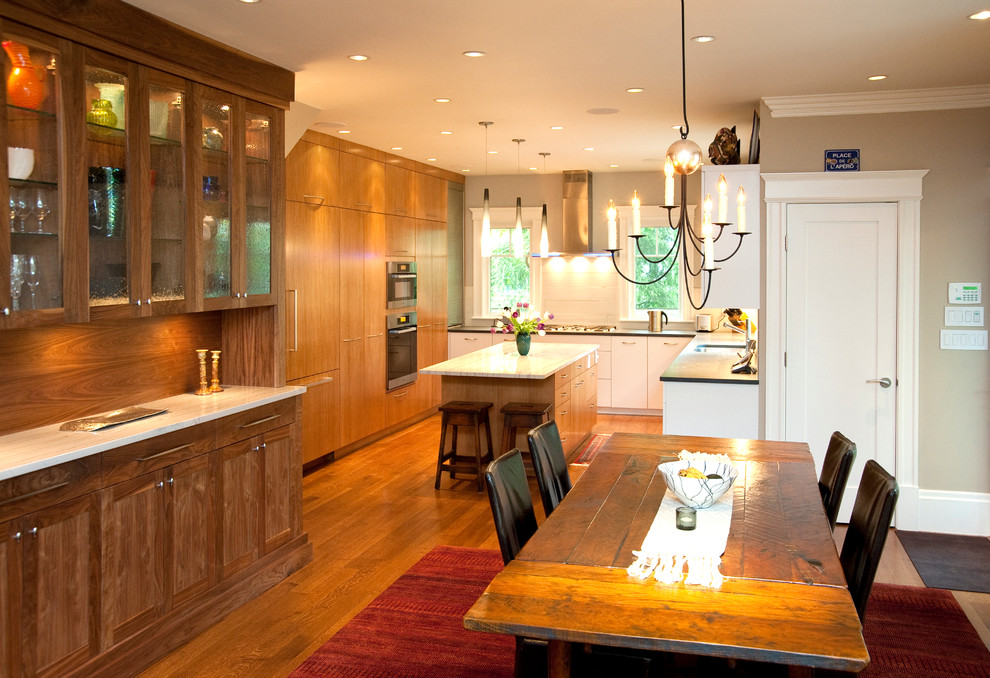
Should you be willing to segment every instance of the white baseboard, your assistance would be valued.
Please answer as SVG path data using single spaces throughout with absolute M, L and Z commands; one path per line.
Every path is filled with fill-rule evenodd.
M 984 493 L 930 490 L 914 488 L 902 488 L 902 493 L 897 506 L 897 527 L 901 529 L 967 535 L 990 536 L 990 494 Z

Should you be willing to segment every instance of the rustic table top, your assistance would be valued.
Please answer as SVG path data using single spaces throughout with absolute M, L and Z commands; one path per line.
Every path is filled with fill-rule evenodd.
M 820 499 L 812 456 L 806 444 L 768 441 L 616 433 L 612 436 L 567 497 L 464 617 L 466 628 L 549 639 L 552 654 L 562 655 L 559 641 L 577 642 L 735 658 L 856 672 L 865 668 L 869 660 L 856 610 L 849 593 Z M 649 529 L 667 488 L 656 464 L 674 458 L 681 449 L 728 454 L 740 471 L 733 488 L 733 518 L 720 572 L 727 578 L 719 590 L 681 584 L 671 585 L 629 577 L 625 571 Z

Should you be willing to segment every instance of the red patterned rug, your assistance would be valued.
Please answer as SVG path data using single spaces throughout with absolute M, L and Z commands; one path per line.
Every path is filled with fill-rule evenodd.
M 573 464 L 578 465 L 589 465 L 601 448 L 610 437 L 610 434 L 593 434 L 579 452 Z
M 340 677 L 381 678 L 508 678 L 513 675 L 514 639 L 501 635 L 467 631 L 462 624 L 463 615 L 483 592 L 489 582 L 503 567 L 499 551 L 445 546 L 437 546 L 334 635 L 291 674 L 290 678 Z M 949 591 L 937 589 L 876 584 L 873 589 L 863 632 L 871 657 L 871 666 L 860 675 L 866 678 L 990 678 L 990 653 Z

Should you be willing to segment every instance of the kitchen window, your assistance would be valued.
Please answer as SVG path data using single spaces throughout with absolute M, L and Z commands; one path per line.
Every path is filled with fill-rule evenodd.
M 647 311 L 653 309 L 665 310 L 671 320 L 688 320 L 690 315 L 684 311 L 688 306 L 684 298 L 681 267 L 682 263 L 678 252 L 669 255 L 676 259 L 670 272 L 665 278 L 651 285 L 635 285 L 623 282 L 621 286 L 626 320 L 647 320 Z M 632 217 L 632 207 L 618 207 L 620 245 L 622 249 L 618 263 L 626 274 L 638 280 L 652 280 L 672 265 L 670 258 L 660 264 L 652 264 L 639 255 L 634 242 L 627 237 L 631 231 Z M 661 258 L 670 250 L 677 232 L 669 227 L 667 212 L 657 207 L 642 207 L 641 214 L 640 245 L 643 252 L 654 259 Z M 678 210 L 673 211 L 671 218 L 676 220 Z
M 472 253 L 475 289 L 475 305 L 474 316 L 478 318 L 495 318 L 501 316 L 505 306 L 514 307 L 517 302 L 526 301 L 538 306 L 540 302 L 540 260 L 532 257 L 532 236 L 540 226 L 541 208 L 523 208 L 522 232 L 523 236 L 523 256 L 515 257 L 513 238 L 515 223 L 515 208 L 491 208 L 491 256 L 486 259 L 480 256 L 480 247 L 482 211 L 480 207 L 471 209 L 474 232 Z

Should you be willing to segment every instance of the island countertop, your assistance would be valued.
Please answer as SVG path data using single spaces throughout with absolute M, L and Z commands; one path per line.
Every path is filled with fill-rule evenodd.
M 555 344 L 534 342 L 528 355 L 522 357 L 512 348 L 511 353 L 502 343 L 489 347 L 420 369 L 420 373 L 448 376 L 479 377 L 487 377 L 541 380 L 551 376 L 559 370 L 596 351 L 599 347 L 597 343 L 581 344 Z

